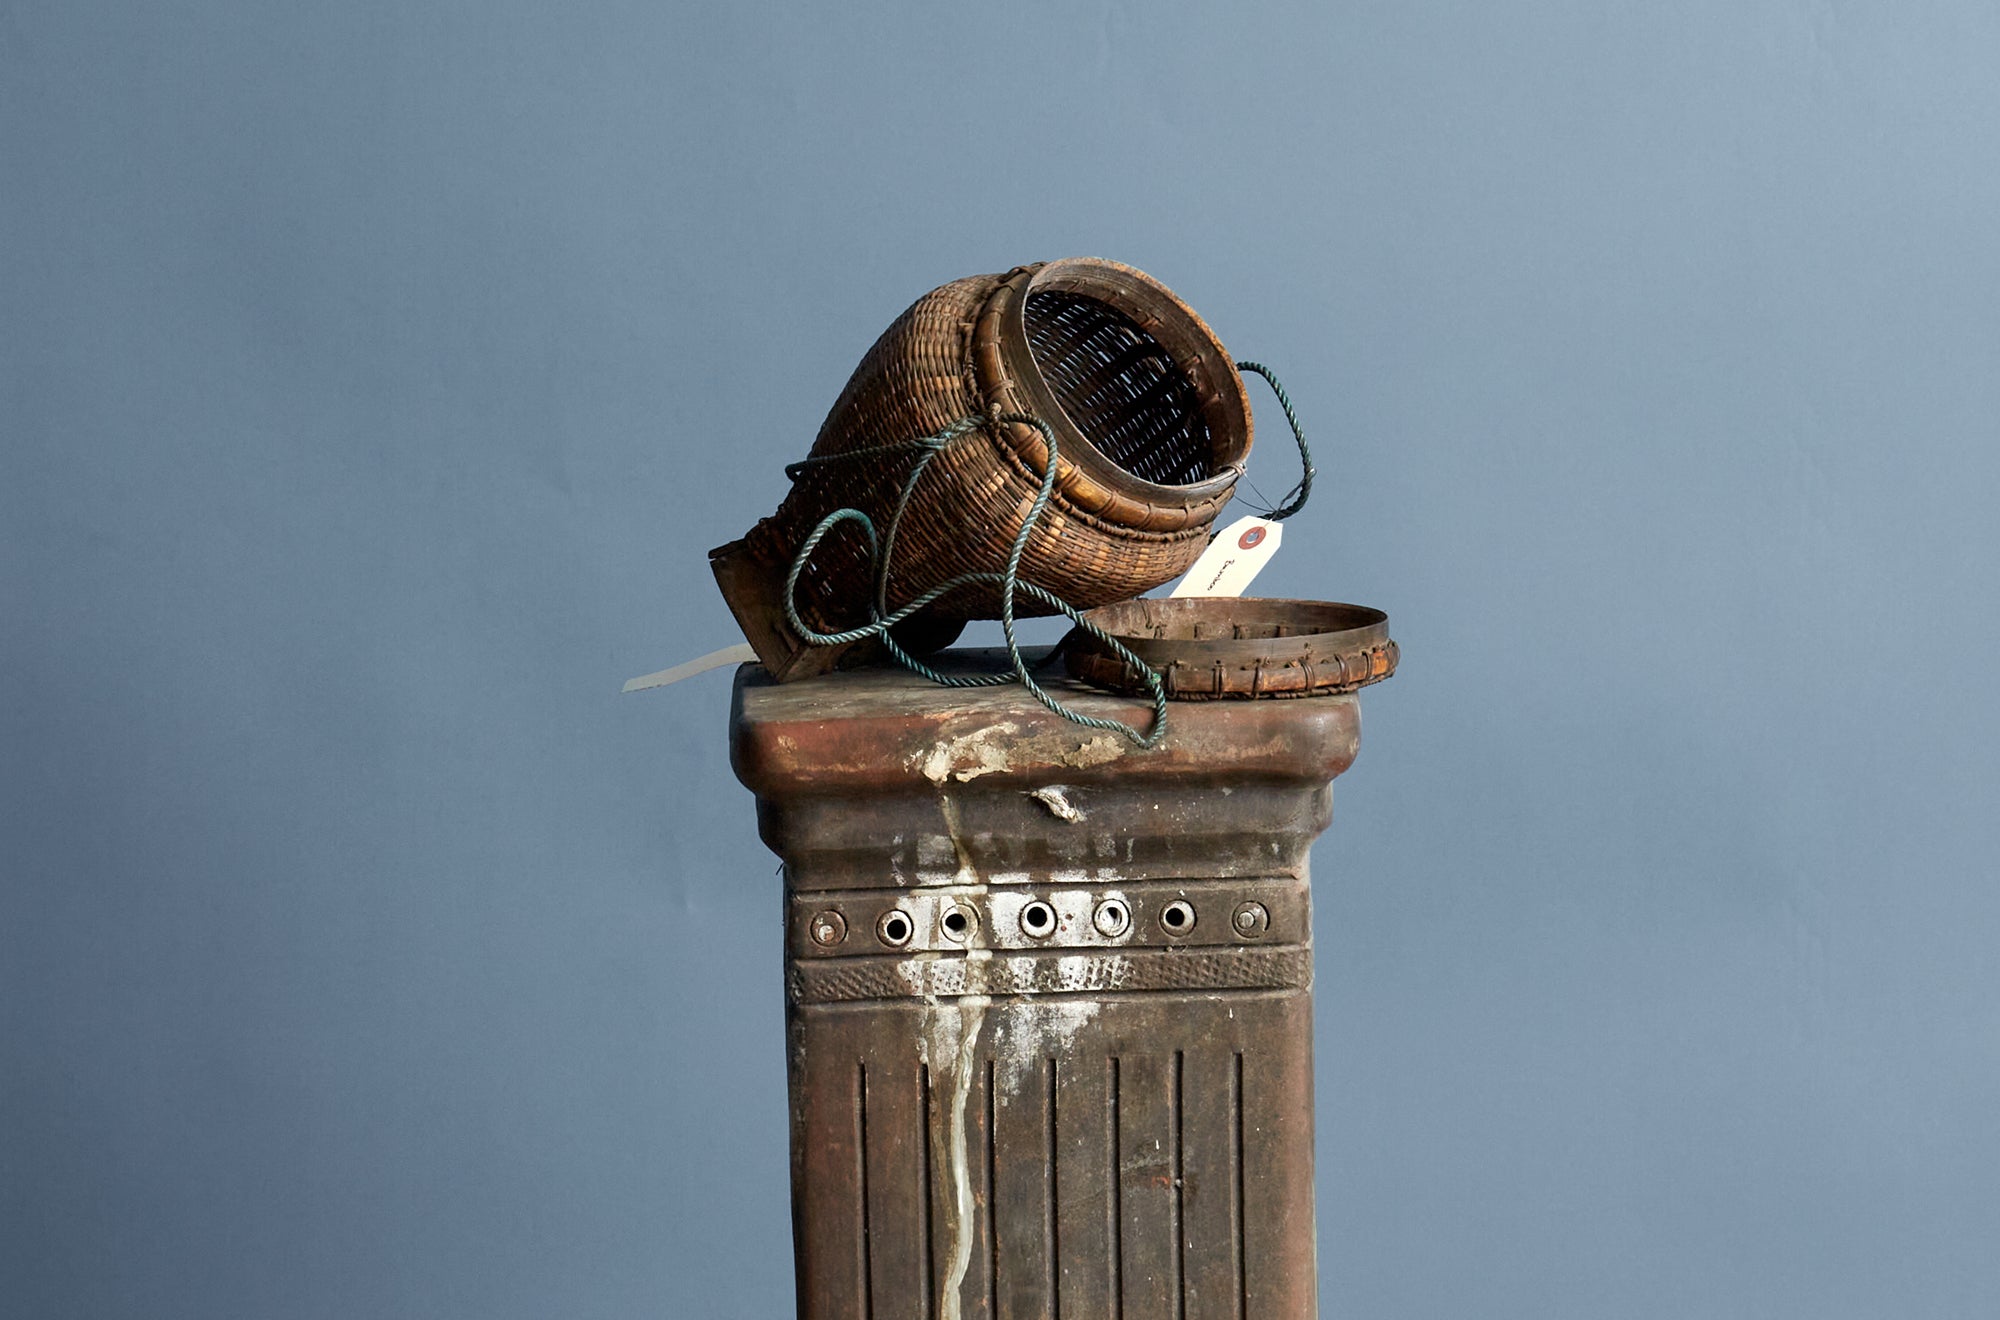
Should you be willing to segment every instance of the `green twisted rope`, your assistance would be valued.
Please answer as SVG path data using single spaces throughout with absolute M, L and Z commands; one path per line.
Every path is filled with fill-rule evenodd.
M 1273 521 L 1283 521 L 1302 509 L 1309 498 L 1316 472 L 1302 427 L 1286 391 L 1273 372 L 1263 364 L 1252 361 L 1238 361 L 1235 365 L 1241 371 L 1252 372 L 1264 378 L 1272 389 L 1286 417 L 1299 448 L 1303 469 L 1302 478 L 1287 494 L 1279 507 L 1262 515 Z
M 1052 498 L 1058 470 L 1058 442 L 1052 427 L 1025 413 L 964 417 L 930 436 L 806 458 L 784 468 L 787 478 L 795 481 L 801 473 L 825 464 L 914 452 L 920 455 L 907 477 L 882 535 L 865 511 L 847 506 L 823 517 L 801 545 L 786 577 L 784 604 L 787 621 L 800 637 L 812 645 L 841 645 L 879 637 L 897 662 L 935 683 L 948 687 L 979 688 L 1019 681 L 1039 703 L 1058 716 L 1084 727 L 1119 733 L 1146 750 L 1156 746 L 1166 734 L 1167 704 L 1161 677 L 1116 638 L 1085 619 L 1079 610 L 1039 585 L 1020 579 L 1019 570 L 1026 546 Z M 1048 449 L 1039 490 L 1014 538 L 1004 572 L 966 572 L 937 585 L 891 612 L 887 603 L 887 585 L 897 534 L 911 498 L 931 460 L 954 440 L 990 425 L 1023 424 L 1038 429 Z M 1070 618 L 1077 628 L 1100 641 L 1144 678 L 1153 703 L 1153 720 L 1145 733 L 1121 721 L 1085 715 L 1066 706 L 1037 683 L 1021 653 L 1015 633 L 1015 601 L 1021 592 Z M 893 627 L 951 591 L 970 585 L 998 585 L 1001 590 L 1001 623 L 1012 670 L 949 676 L 913 657 L 893 638 Z M 796 607 L 796 585 L 815 549 L 833 527 L 849 520 L 862 525 L 876 569 L 875 595 L 868 624 L 839 632 L 821 633 L 803 621 Z M 1236 368 L 1262 376 L 1272 388 L 1298 444 L 1303 474 L 1279 507 L 1263 515 L 1279 522 L 1298 512 L 1308 501 L 1316 472 L 1304 432 L 1286 391 L 1270 368 L 1254 361 L 1239 361 Z
M 842 645 L 879 636 L 897 662 L 931 681 L 948 687 L 975 688 L 1018 682 L 1046 709 L 1080 726 L 1121 734 L 1143 749 L 1155 747 L 1166 733 L 1166 696 L 1159 675 L 1110 634 L 1085 619 L 1079 610 L 1044 588 L 1020 578 L 1020 563 L 1030 538 L 1052 498 L 1058 469 L 1058 444 L 1053 430 L 1039 419 L 1022 413 L 963 418 L 935 434 L 903 442 L 809 458 L 786 468 L 789 477 L 824 463 L 902 452 L 921 454 L 904 483 L 882 538 L 867 513 L 852 507 L 837 509 L 821 520 L 801 545 L 787 576 L 784 599 L 787 621 L 802 639 L 813 645 Z M 1012 543 L 1004 572 L 963 573 L 931 588 L 893 611 L 886 606 L 887 583 L 895 539 L 913 492 L 932 459 L 954 440 L 990 424 L 1030 424 L 1042 434 L 1048 450 L 1040 487 Z M 1036 682 L 1021 653 L 1015 633 L 1015 606 L 1020 592 L 1053 608 L 1105 645 L 1145 678 L 1153 705 L 1153 718 L 1146 732 L 1117 720 L 1086 715 L 1065 705 Z M 962 675 L 946 675 L 909 654 L 891 634 L 894 626 L 944 595 L 967 585 L 995 584 L 1001 588 L 1001 622 L 1012 671 Z M 821 633 L 804 622 L 796 607 L 796 584 L 817 545 L 833 527 L 849 520 L 860 524 L 868 540 L 871 560 L 876 562 L 876 592 L 868 624 L 839 632 Z

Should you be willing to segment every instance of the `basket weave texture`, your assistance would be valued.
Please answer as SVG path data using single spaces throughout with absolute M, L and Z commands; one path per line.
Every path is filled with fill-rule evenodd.
M 1118 263 L 1077 258 L 951 282 L 922 297 L 891 325 L 862 360 L 823 424 L 810 452 L 816 459 L 931 436 L 969 416 L 1021 413 L 1042 419 L 1057 433 L 1059 460 L 1055 493 L 1025 550 L 1020 575 L 1081 608 L 1128 599 L 1174 578 L 1193 564 L 1242 470 L 1253 435 L 1242 380 L 1219 341 L 1195 313 L 1151 277 Z M 951 442 L 932 459 L 900 519 L 886 590 L 890 608 L 962 572 L 999 571 L 1039 489 L 1048 454 L 1035 428 L 995 422 Z M 916 454 L 912 451 L 803 468 L 779 509 L 742 539 L 713 553 L 726 596 L 766 665 L 781 676 L 801 645 L 770 612 L 797 549 L 821 518 L 842 507 L 858 508 L 885 529 Z M 854 524 L 841 524 L 821 542 L 799 579 L 796 598 L 801 616 L 816 629 L 832 632 L 866 623 L 877 584 L 866 538 Z M 968 585 L 933 603 L 924 616 L 948 621 L 998 616 L 998 590 Z M 1017 614 L 1050 612 L 1023 596 Z
M 1132 695 L 1144 694 L 1156 673 L 1170 700 L 1304 697 L 1348 693 L 1393 675 L 1401 653 L 1389 635 L 1387 615 L 1374 608 L 1336 602 L 1258 598 L 1183 597 L 1133 600 L 1094 610 L 1087 618 L 1127 648 L 1144 669 L 1138 668 L 1093 637 L 1081 634 L 1064 652 L 1069 673 L 1097 686 Z

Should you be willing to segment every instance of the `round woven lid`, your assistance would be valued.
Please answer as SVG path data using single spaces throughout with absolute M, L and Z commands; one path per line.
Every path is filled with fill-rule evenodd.
M 1334 602 L 1254 598 L 1185 597 L 1130 600 L 1088 611 L 1083 617 L 1112 636 L 1160 675 L 1169 699 L 1301 697 L 1349 692 L 1392 675 L 1400 653 L 1388 634 L 1387 615 L 1374 608 Z M 1067 644 L 1065 662 L 1071 674 L 1087 682 L 1119 692 L 1144 693 L 1145 677 L 1090 634 L 1077 630 Z

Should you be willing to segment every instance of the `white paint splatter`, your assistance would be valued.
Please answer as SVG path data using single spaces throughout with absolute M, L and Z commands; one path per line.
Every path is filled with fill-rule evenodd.
M 922 774 L 934 784 L 941 786 L 949 779 L 966 782 L 983 775 L 1010 769 L 1009 753 L 1012 743 L 1008 736 L 1017 733 L 1021 726 L 1008 720 L 938 742 L 924 755 L 920 763 Z
M 1118 735 L 1107 734 L 1093 737 L 1080 743 L 1073 751 L 1063 753 L 1060 758 L 1064 763 L 1073 767 L 1086 767 L 1117 759 L 1123 755 L 1128 744 Z
M 997 1085 L 1009 1101 L 1019 1098 L 1028 1087 L 1039 1086 L 1042 1064 L 1049 1059 L 1063 1060 L 1072 1053 L 1077 1034 L 1097 1016 L 1101 1004 L 1094 1000 L 1035 1000 L 1008 1008 L 1003 1029 L 996 1031 L 993 1043 Z M 1063 958 L 1061 964 L 1082 964 L 1095 960 Z M 1088 976 L 1079 969 L 1075 975 L 1079 989 Z
M 1083 822 L 1086 814 L 1069 801 L 1066 787 L 1062 785 L 1049 785 L 1029 792 L 1028 796 L 1043 804 L 1055 816 L 1062 821 L 1073 824 Z

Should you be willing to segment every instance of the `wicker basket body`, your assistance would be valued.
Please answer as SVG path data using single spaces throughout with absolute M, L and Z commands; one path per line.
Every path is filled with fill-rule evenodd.
M 925 295 L 892 324 L 862 361 L 823 424 L 810 453 L 819 458 L 935 434 L 969 416 L 1017 413 L 1038 417 L 1057 432 L 1057 488 L 1023 555 L 1021 577 L 1084 609 L 1133 597 L 1185 572 L 1206 545 L 1211 522 L 1231 495 L 1251 445 L 1251 420 L 1240 377 L 1219 341 L 1195 313 L 1149 276 L 1116 263 L 1077 258 L 956 281 Z M 994 423 L 951 442 L 931 461 L 901 518 L 887 588 L 890 609 L 961 573 L 1000 570 L 1037 493 L 1048 456 L 1035 427 Z M 859 508 L 885 528 L 917 453 L 911 452 L 806 467 L 775 514 L 711 556 L 724 595 L 766 667 L 781 679 L 823 671 L 841 660 L 838 648 L 807 648 L 784 625 L 783 580 L 801 544 L 821 518 L 841 507 Z M 797 584 L 800 615 L 822 632 L 865 624 L 876 572 L 860 529 L 843 523 L 823 539 Z M 937 601 L 922 617 L 939 622 L 998 616 L 998 591 L 968 586 Z M 1021 615 L 1048 612 L 1024 597 L 1016 605 Z

